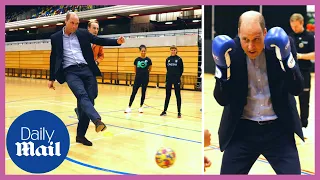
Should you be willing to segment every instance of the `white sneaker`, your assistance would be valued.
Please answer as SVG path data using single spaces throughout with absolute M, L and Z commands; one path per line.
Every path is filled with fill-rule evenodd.
M 130 113 L 131 112 L 131 108 L 128 107 L 125 112 L 126 113 Z
M 141 106 L 138 111 L 140 112 L 138 113 L 143 113 L 143 108 Z

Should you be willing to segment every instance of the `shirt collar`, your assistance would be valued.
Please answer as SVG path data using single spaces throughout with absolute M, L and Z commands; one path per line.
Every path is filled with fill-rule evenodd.
M 65 27 L 66 29 L 65 25 L 62 30 L 63 34 L 63 36 L 69 37 L 74 35 L 76 33 L 72 33 L 68 36 L 66 33 L 65 35 Z

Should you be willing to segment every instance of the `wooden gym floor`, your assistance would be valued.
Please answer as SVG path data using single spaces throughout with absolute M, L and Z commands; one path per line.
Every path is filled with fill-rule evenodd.
M 93 146 L 89 147 L 75 143 L 77 121 L 74 109 L 76 106 L 76 100 L 66 84 L 55 83 L 56 91 L 47 89 L 47 80 L 43 80 L 24 78 L 18 78 L 6 77 L 6 100 L 6 117 L 5 121 L 6 125 L 6 132 L 15 118 L 24 113 L 31 110 L 45 110 L 53 113 L 60 117 L 67 127 L 69 131 L 71 144 L 67 159 L 56 169 L 47 174 L 145 174 L 202 174 L 203 169 L 202 142 L 201 92 L 189 91 L 181 91 L 182 97 L 182 119 L 177 118 L 176 98 L 173 89 L 168 111 L 166 117 L 159 116 L 163 109 L 165 94 L 165 89 L 152 88 L 148 88 L 145 103 L 144 113 L 139 115 L 138 110 L 140 102 L 141 93 L 139 89 L 132 107 L 132 114 L 125 114 L 124 111 L 127 108 L 132 89 L 133 87 L 99 84 L 99 95 L 95 102 L 95 107 L 102 117 L 108 128 L 104 133 L 95 133 L 93 122 L 90 125 L 86 137 L 93 142 Z M 171 148 L 175 151 L 177 156 L 175 164 L 171 167 L 167 169 L 163 169 L 157 166 L 155 162 L 155 153 L 161 147 L 167 147 Z M 6 174 L 29 174 L 18 168 L 12 161 L 6 151 Z

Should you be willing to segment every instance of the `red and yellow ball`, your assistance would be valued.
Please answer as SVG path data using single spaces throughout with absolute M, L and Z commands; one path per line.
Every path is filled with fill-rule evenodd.
M 157 152 L 155 156 L 155 160 L 158 166 L 162 168 L 168 168 L 172 166 L 175 162 L 176 158 L 176 155 L 174 151 L 170 148 L 160 148 Z

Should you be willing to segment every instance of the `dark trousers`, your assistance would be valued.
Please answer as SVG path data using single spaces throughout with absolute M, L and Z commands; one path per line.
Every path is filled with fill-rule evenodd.
M 293 132 L 289 133 L 280 125 L 279 120 L 276 120 L 270 124 L 260 125 L 256 122 L 248 120 L 240 120 L 231 141 L 224 152 L 222 161 L 221 174 L 248 174 L 251 168 L 257 159 L 261 154 L 265 157 L 277 174 L 301 174 L 301 167 Z
M 84 137 L 87 131 L 89 124 L 90 120 L 94 122 L 102 119 L 94 107 L 94 100 L 97 96 L 98 92 L 97 81 L 95 77 L 91 71 L 88 66 L 84 65 L 82 66 L 70 66 L 65 69 L 64 72 L 67 84 L 77 99 L 77 108 L 79 119 L 77 130 L 77 137 Z
M 301 72 L 304 78 L 304 90 L 299 96 L 300 114 L 300 118 L 302 123 L 302 127 L 307 127 L 308 123 L 309 113 L 309 104 L 310 98 L 311 80 L 311 76 L 310 71 L 301 70 Z
M 141 94 L 142 92 L 140 104 L 141 107 L 144 103 L 146 92 L 149 81 L 149 76 L 136 76 L 135 81 L 133 87 L 132 93 L 130 99 L 129 106 L 131 107 L 132 104 L 135 98 L 137 92 L 140 87 L 142 88 Z
M 167 111 L 169 103 L 171 96 L 172 85 L 174 85 L 175 95 L 176 95 L 177 107 L 178 113 L 182 112 L 181 111 L 181 100 L 180 85 L 181 83 L 180 78 L 174 77 L 169 77 L 171 76 L 167 77 L 166 86 L 166 96 L 165 100 L 164 111 Z

